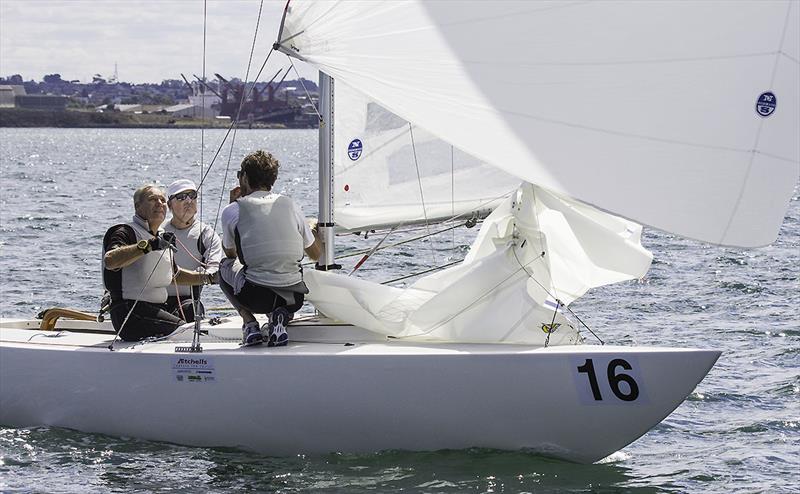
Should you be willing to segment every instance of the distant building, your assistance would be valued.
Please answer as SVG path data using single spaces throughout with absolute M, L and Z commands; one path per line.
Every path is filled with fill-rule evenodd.
M 199 114 L 201 109 L 191 104 L 178 104 L 168 107 L 164 108 L 164 111 L 172 116 L 177 117 L 190 117 L 194 118 L 196 113 Z
M 215 106 L 217 107 L 221 104 L 222 100 L 218 95 L 208 94 L 189 95 L 188 99 L 190 104 L 198 107 L 202 107 L 211 108 Z
M 15 96 L 22 96 L 27 94 L 23 85 L 0 85 L 0 107 L 8 108 L 12 108 L 16 106 L 15 101 Z
M 140 112 L 143 110 L 142 105 L 138 104 L 117 104 L 113 107 L 117 110 L 121 112 Z
M 55 110 L 57 111 L 66 109 L 68 98 L 63 96 L 51 95 L 40 95 L 15 95 L 15 106 L 21 108 L 39 110 Z
M 209 119 L 215 117 L 220 113 L 216 110 L 211 108 L 205 108 L 189 103 L 185 103 L 164 108 L 164 111 L 169 114 L 176 117 L 197 118 L 205 118 Z

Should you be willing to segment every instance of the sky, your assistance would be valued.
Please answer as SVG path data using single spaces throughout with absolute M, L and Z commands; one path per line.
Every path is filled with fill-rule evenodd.
M 40 81 L 45 74 L 60 73 L 63 79 L 90 82 L 95 73 L 107 78 L 113 75 L 116 63 L 119 80 L 132 83 L 157 82 L 167 79 L 180 79 L 183 72 L 190 80 L 193 74 L 202 75 L 204 0 L 0 0 L 0 76 L 22 75 L 24 80 Z M 206 76 L 213 79 L 215 71 L 227 78 L 236 77 L 244 79 L 259 13 L 260 0 L 207 0 L 206 55 Z M 249 80 L 253 80 L 277 35 L 285 0 L 264 0 Z M 275 52 L 271 57 L 259 80 L 267 80 L 280 69 L 289 66 L 288 56 Z M 294 63 L 301 76 L 317 81 L 317 71 L 294 59 Z M 293 71 L 288 78 L 297 78 Z

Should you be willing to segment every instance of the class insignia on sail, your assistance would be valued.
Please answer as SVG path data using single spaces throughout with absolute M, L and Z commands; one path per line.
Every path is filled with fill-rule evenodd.
M 759 115 L 763 117 L 767 117 L 773 114 L 776 108 L 777 103 L 777 99 L 773 93 L 768 91 L 761 94 L 758 99 L 756 105 L 756 111 Z

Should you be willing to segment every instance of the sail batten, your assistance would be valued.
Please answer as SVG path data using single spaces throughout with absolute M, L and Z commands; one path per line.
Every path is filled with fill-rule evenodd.
M 649 226 L 706 242 L 747 247 L 769 244 L 776 236 L 800 169 L 800 83 L 798 59 L 800 9 L 790 1 L 637 2 L 539 3 L 530 9 L 517 2 L 344 2 L 322 6 L 302 0 L 292 0 L 282 37 L 301 32 L 286 49 L 347 84 L 390 111 L 475 158 L 520 179 Z M 777 100 L 772 110 L 760 105 L 762 98 Z

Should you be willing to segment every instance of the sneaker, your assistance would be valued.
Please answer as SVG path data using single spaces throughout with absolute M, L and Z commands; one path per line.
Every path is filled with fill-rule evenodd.
M 272 311 L 269 317 L 269 322 L 267 325 L 267 347 L 280 346 L 286 346 L 288 343 L 288 335 L 286 327 L 291 319 L 291 315 L 286 308 L 280 307 Z
M 260 329 L 257 321 L 253 321 L 244 325 L 242 329 L 243 335 L 241 346 L 253 346 L 262 344 L 264 339 Z

